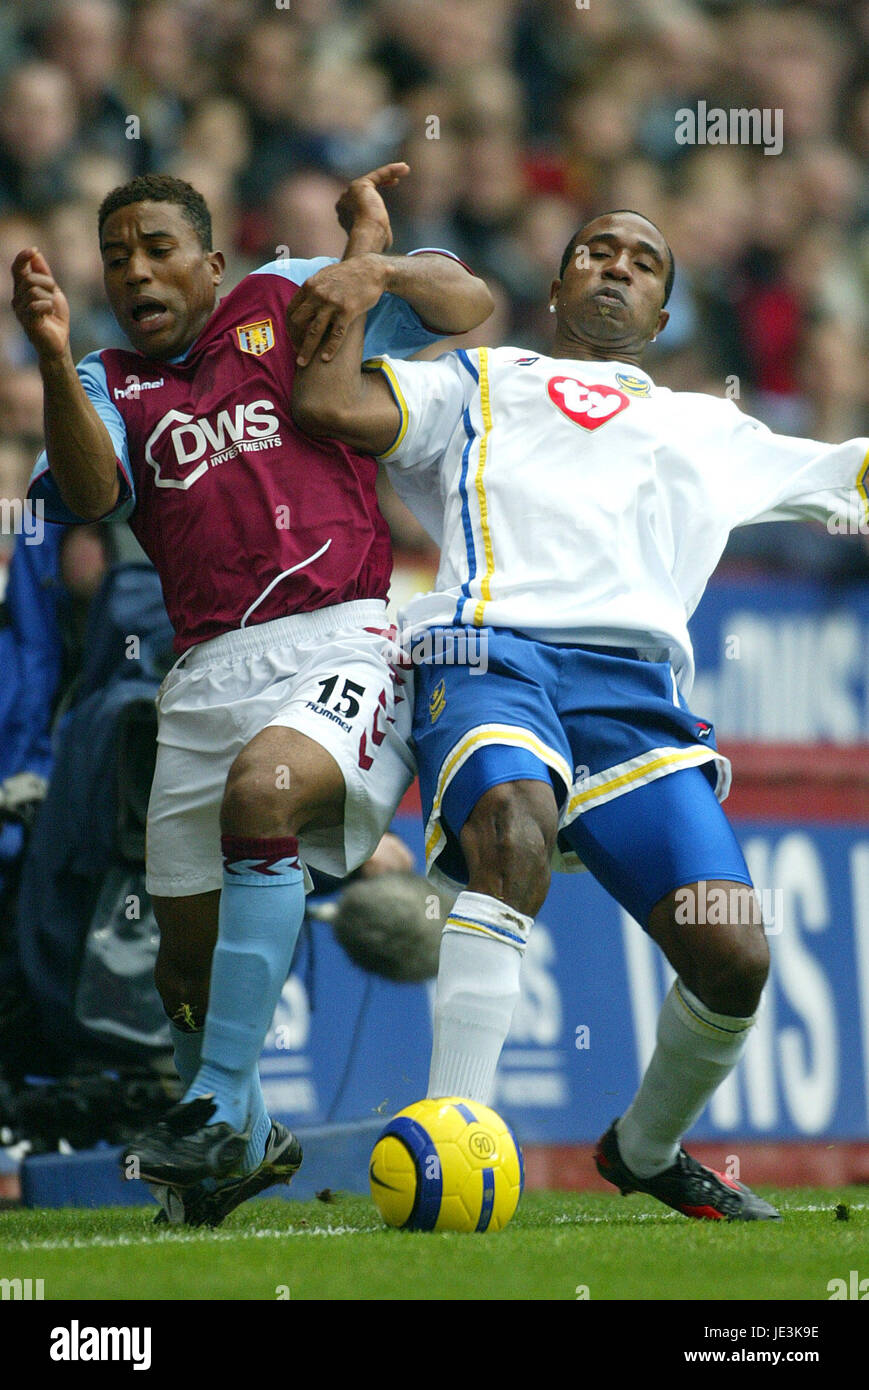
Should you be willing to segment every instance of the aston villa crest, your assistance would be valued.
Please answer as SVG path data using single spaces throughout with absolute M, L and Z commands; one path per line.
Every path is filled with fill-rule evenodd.
M 268 319 L 237 327 L 236 331 L 240 350 L 246 353 L 257 356 L 262 355 L 273 348 L 275 344 L 275 340 L 272 319 Z

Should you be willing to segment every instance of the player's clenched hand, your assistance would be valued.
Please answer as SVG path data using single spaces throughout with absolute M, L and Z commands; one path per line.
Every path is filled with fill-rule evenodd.
M 66 298 L 60 290 L 42 253 L 32 247 L 18 253 L 12 265 L 13 291 L 12 307 L 25 332 L 41 359 L 58 359 L 67 351 L 69 342 L 70 311 Z
M 320 347 L 322 361 L 329 361 L 340 348 L 350 325 L 378 301 L 385 289 L 388 272 L 387 260 L 375 254 L 366 254 L 325 267 L 305 281 L 291 302 L 286 315 L 287 327 L 297 352 L 297 364 L 304 367 Z
M 352 181 L 336 203 L 336 210 L 340 225 L 349 235 L 359 231 L 361 223 L 382 240 L 382 244 L 372 245 L 366 249 L 385 251 L 392 246 L 392 235 L 388 212 L 379 190 L 394 186 L 409 173 L 409 166 L 401 160 L 380 167 Z

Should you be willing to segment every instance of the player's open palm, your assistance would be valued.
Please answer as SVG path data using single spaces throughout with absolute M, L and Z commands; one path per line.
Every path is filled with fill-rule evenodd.
M 17 255 L 12 265 L 13 291 L 12 307 L 27 336 L 42 359 L 60 358 L 69 346 L 70 313 L 68 302 L 55 280 L 44 256 L 36 248 L 28 248 Z

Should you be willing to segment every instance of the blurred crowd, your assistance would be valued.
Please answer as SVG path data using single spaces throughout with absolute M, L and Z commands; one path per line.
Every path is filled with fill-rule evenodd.
M 545 350 L 550 337 L 547 290 L 574 229 L 599 210 L 639 209 L 665 231 L 678 265 L 669 326 L 645 362 L 660 385 L 730 395 L 777 430 L 835 441 L 867 433 L 867 283 L 869 279 L 869 3 L 816 0 L 793 4 L 732 0 L 285 0 L 6 0 L 0 12 L 0 498 L 20 494 L 41 439 L 41 391 L 32 353 L 10 310 L 10 262 L 28 243 L 42 247 L 72 306 L 74 355 L 123 342 L 104 302 L 95 212 L 106 192 L 135 173 L 158 169 L 189 179 L 212 206 L 216 244 L 228 254 L 227 287 L 275 255 L 340 254 L 343 242 L 333 207 L 346 179 L 389 159 L 406 158 L 413 173 L 390 200 L 397 250 L 440 245 L 460 253 L 493 287 L 497 312 L 471 340 Z M 869 575 L 869 539 L 829 537 L 822 529 L 765 527 L 744 531 L 728 552 L 731 563 L 852 578 Z M 782 153 L 766 154 L 762 145 L 679 144 L 676 113 L 702 101 L 710 108 L 765 108 L 782 111 Z M 399 546 L 430 559 L 418 528 L 386 497 Z

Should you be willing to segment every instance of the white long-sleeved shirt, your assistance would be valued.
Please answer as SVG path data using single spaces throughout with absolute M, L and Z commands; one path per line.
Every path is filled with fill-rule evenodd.
M 551 358 L 512 347 L 450 352 L 431 363 L 372 358 L 365 367 L 386 374 L 402 416 L 397 438 L 385 455 L 396 490 L 442 548 L 434 592 L 411 599 L 401 618 L 411 627 L 462 624 L 511 628 L 544 642 L 632 647 L 671 662 L 683 695 L 689 696 L 695 668 L 687 624 L 735 526 L 761 521 L 840 518 L 847 524 L 869 524 L 869 438 L 833 445 L 775 434 L 726 399 L 657 387 L 644 372 L 621 363 Z

